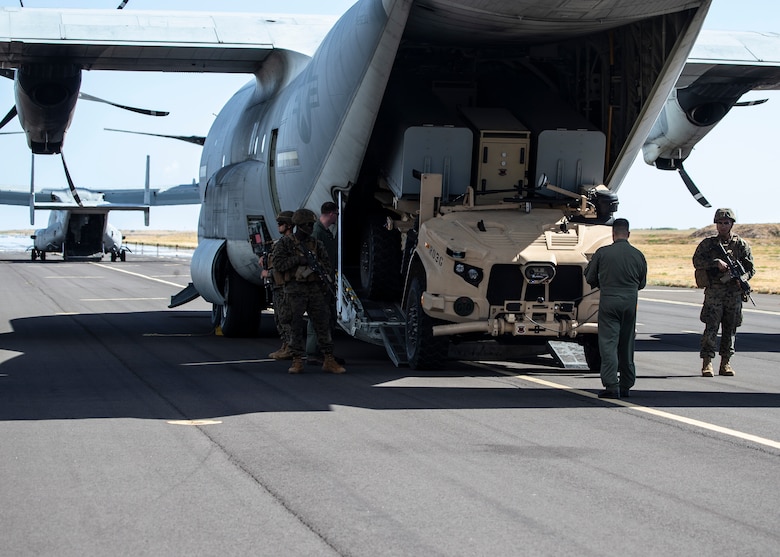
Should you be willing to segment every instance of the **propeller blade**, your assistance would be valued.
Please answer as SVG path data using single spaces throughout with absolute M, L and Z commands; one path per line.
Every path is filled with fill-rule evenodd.
M 72 180 L 69 172 L 64 158 L 64 155 L 61 151 L 61 158 L 63 165 L 64 170 L 69 187 L 74 199 L 79 206 L 83 207 L 82 201 L 81 201 L 76 189 L 75 185 Z
M 709 208 L 712 206 L 710 204 L 706 199 L 692 180 L 683 167 L 681 160 L 678 165 L 678 170 L 681 177 L 687 188 L 697 202 L 703 206 Z
M 4 127 L 7 124 L 14 118 L 17 116 L 17 110 L 15 105 L 14 105 L 0 122 L 0 128 Z
M 35 200 L 34 177 L 35 173 L 34 170 L 34 166 L 35 154 L 31 152 L 31 168 L 30 191 L 30 200 L 29 204 L 30 218 L 30 226 L 34 225 L 35 215 Z
M 768 98 L 764 98 L 766 99 L 761 99 L 749 101 L 738 102 L 733 105 L 733 106 L 738 107 L 751 106 L 763 104 L 769 100 Z
M 142 132 L 107 128 L 103 130 L 125 133 L 144 135 L 167 138 L 179 140 L 203 146 L 205 144 L 206 136 L 185 136 L 162 134 L 158 134 L 146 132 Z
M 122 9 L 126 6 L 129 0 L 122 0 L 120 4 L 117 9 L 121 10 Z
M 133 107 L 119 104 L 96 97 L 80 91 L 79 98 L 90 101 L 103 103 L 122 109 L 145 115 L 156 116 L 166 116 L 170 113 L 166 111 L 158 111 Z

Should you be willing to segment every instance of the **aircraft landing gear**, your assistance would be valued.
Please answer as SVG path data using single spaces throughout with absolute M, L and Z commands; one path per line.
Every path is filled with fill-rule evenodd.
M 212 325 L 221 329 L 223 335 L 229 337 L 250 337 L 257 336 L 261 311 L 261 292 L 260 288 L 249 282 L 239 275 L 233 268 L 229 267 L 225 276 L 222 294 L 226 301 L 225 305 L 212 304 Z

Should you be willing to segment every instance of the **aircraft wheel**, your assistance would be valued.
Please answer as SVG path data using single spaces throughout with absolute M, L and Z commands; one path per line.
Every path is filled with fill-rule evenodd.
M 37 252 L 34 248 L 32 251 L 31 249 L 31 259 L 32 261 L 36 261 L 37 259 Z
M 110 256 L 111 262 L 116 262 L 117 257 L 116 253 L 112 251 Z
M 406 320 L 406 349 L 409 366 L 413 369 L 438 369 L 442 367 L 448 356 L 449 340 L 445 337 L 433 337 L 432 328 L 436 321 L 425 313 L 421 305 L 421 296 L 425 288 L 425 277 L 415 276 L 411 282 L 405 306 Z
M 362 288 L 369 299 L 380 300 L 395 300 L 402 294 L 402 277 L 401 273 L 402 257 L 400 246 L 400 232 L 396 230 L 387 231 L 383 219 L 374 218 L 370 220 L 364 231 L 360 252 L 360 279 Z
M 231 266 L 226 273 L 223 290 L 223 295 L 226 301 L 225 305 L 216 307 L 221 308 L 219 314 L 219 325 L 225 337 L 250 337 L 257 336 L 261 311 L 260 288 L 245 280 Z
M 590 335 L 583 335 L 582 344 L 586 362 L 590 371 L 600 372 L 601 362 L 601 358 L 598 341 L 598 336 L 589 334 Z
M 126 253 L 125 251 L 121 251 L 119 256 L 120 260 L 120 261 L 125 262 L 126 260 Z
M 41 251 L 40 254 L 40 259 L 41 261 L 45 261 L 46 259 L 46 253 L 45 251 Z

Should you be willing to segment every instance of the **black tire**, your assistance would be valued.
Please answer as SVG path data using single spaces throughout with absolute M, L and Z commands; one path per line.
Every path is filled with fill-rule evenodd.
M 45 251 L 41 251 L 40 254 L 40 259 L 41 261 L 45 261 L 46 259 L 46 253 Z
M 588 334 L 590 335 L 583 335 L 583 338 L 581 342 L 583 349 L 586 362 L 590 371 L 596 372 L 600 372 L 601 362 L 601 358 L 597 335 Z
M 448 357 L 449 341 L 447 337 L 433 337 L 432 327 L 437 321 L 425 313 L 421 305 L 421 296 L 425 288 L 425 277 L 415 276 L 411 281 L 405 305 L 406 323 L 406 349 L 408 363 L 411 369 L 440 369 Z
M 116 262 L 117 256 L 115 252 L 111 252 L 110 258 L 111 260 L 111 262 Z
M 125 262 L 126 260 L 126 252 L 124 251 L 122 251 L 119 256 L 120 257 L 120 261 Z
M 396 300 L 400 297 L 402 290 L 402 277 L 401 273 L 402 253 L 400 246 L 400 232 L 396 230 L 387 230 L 381 218 L 371 218 L 364 229 L 360 249 L 360 281 L 363 292 L 367 298 L 375 300 Z
M 31 252 L 31 259 L 32 261 L 36 261 L 38 257 L 37 252 L 34 248 Z
M 216 321 L 222 331 L 223 336 L 230 337 L 257 337 L 261 310 L 261 295 L 260 288 L 247 281 L 236 272 L 233 268 L 229 267 L 225 277 L 223 292 L 226 304 L 222 306 L 214 306 L 212 313 L 212 321 Z

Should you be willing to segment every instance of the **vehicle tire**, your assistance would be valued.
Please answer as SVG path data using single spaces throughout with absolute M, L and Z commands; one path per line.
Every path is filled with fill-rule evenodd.
M 32 261 L 36 261 L 38 257 L 37 252 L 34 248 L 31 252 L 31 259 Z
M 225 305 L 214 307 L 220 309 L 215 313 L 215 309 L 212 310 L 212 321 L 216 319 L 224 337 L 257 337 L 261 310 L 261 292 L 260 288 L 247 281 L 236 272 L 233 268 L 229 267 L 225 276 L 223 291 L 223 295 L 226 301 Z
M 126 252 L 124 251 L 122 251 L 119 256 L 120 260 L 120 261 L 125 262 L 126 260 Z
M 601 362 L 601 358 L 598 341 L 598 336 L 590 334 L 588 335 L 583 335 L 582 344 L 586 362 L 590 371 L 596 372 L 600 372 Z
M 45 251 L 41 251 L 40 254 L 40 259 L 41 261 L 45 261 L 46 259 L 46 253 Z
M 411 281 L 405 305 L 406 323 L 406 348 L 408 364 L 413 369 L 440 369 L 448 357 L 449 341 L 447 337 L 433 337 L 432 327 L 437 321 L 425 313 L 421 305 L 421 296 L 425 288 L 425 277 L 415 276 Z
M 112 251 L 110 256 L 111 262 L 116 262 L 117 257 L 116 253 Z
M 400 297 L 402 290 L 402 277 L 401 273 L 402 253 L 400 246 L 400 232 L 396 230 L 387 230 L 381 218 L 371 218 L 364 229 L 360 250 L 360 280 L 362 289 L 367 299 L 380 300 L 396 300 Z

